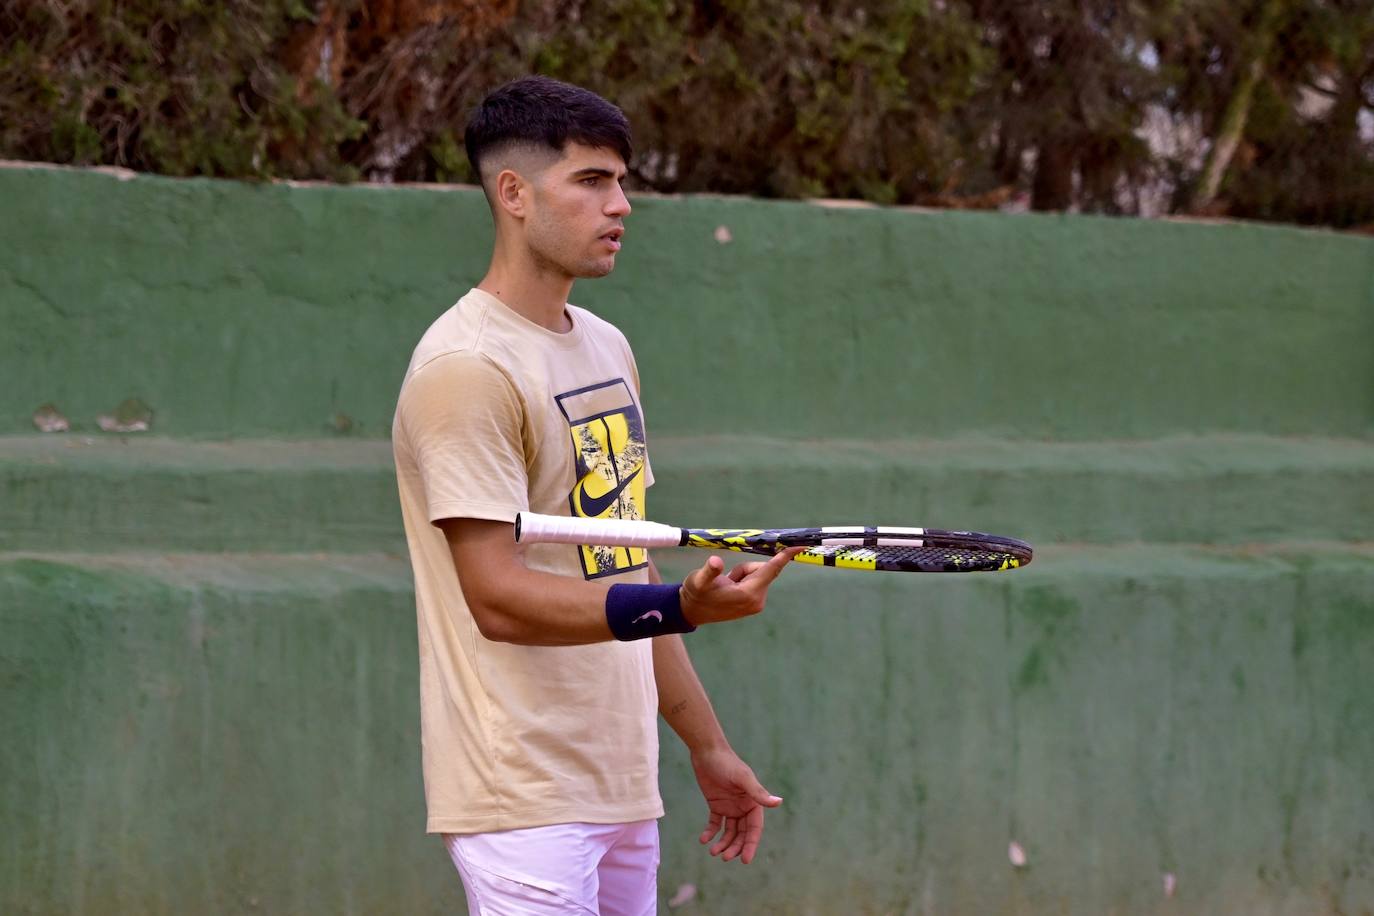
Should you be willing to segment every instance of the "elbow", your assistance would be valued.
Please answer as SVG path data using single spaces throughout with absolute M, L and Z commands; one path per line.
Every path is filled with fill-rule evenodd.
M 518 644 L 523 642 L 523 632 L 519 622 L 498 608 L 489 603 L 473 601 L 469 603 L 469 609 L 479 633 L 488 641 Z

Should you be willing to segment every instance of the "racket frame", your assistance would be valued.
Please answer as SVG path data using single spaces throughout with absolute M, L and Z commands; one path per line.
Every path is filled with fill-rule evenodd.
M 800 546 L 812 548 L 797 558 L 798 562 L 862 569 L 902 569 L 910 571 L 967 571 L 1016 568 L 1032 561 L 1032 547 L 1018 539 L 967 531 L 888 526 L 834 526 L 788 529 L 685 529 L 643 520 L 587 519 L 522 512 L 517 514 L 515 537 L 519 543 L 555 543 L 649 548 L 683 546 L 772 555 L 787 547 Z M 928 548 L 968 554 L 978 559 L 966 567 L 960 564 L 883 565 L 870 559 L 880 547 Z M 997 558 L 985 563 L 983 554 Z

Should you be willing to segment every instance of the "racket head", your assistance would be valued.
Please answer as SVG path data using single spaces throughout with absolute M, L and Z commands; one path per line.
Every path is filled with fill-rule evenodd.
M 731 550 L 772 555 L 787 547 L 802 546 L 809 548 L 795 558 L 795 562 L 838 568 L 877 571 L 950 573 L 1012 570 L 1031 563 L 1034 551 L 1029 544 L 1018 539 L 975 532 L 934 529 L 849 526 L 843 527 L 762 530 L 752 529 L 684 529 L 682 543 L 686 546 Z
M 903 572 L 956 573 L 1012 570 L 1030 563 L 1030 549 L 1015 553 L 990 547 L 902 546 L 885 545 L 872 547 L 856 546 L 822 546 L 810 548 L 797 556 L 794 562 L 848 569 Z

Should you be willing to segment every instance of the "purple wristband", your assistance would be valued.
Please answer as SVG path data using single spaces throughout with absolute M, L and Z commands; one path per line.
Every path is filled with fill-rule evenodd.
M 682 613 L 680 602 L 680 584 L 616 584 L 611 586 L 606 599 L 606 615 L 608 624 L 616 640 L 627 641 L 675 633 L 688 633 L 695 630 Z

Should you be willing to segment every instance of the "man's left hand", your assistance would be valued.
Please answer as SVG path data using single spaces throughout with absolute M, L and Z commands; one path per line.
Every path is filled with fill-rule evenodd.
M 723 861 L 730 861 L 738 857 L 746 864 L 751 863 L 761 840 L 764 823 L 764 808 L 775 808 L 782 804 L 783 798 L 772 795 L 759 783 L 751 769 L 729 747 L 692 754 L 692 762 L 696 777 L 709 809 L 708 824 L 699 837 L 700 843 L 707 844 L 716 838 L 709 851 L 712 856 L 720 856 Z

